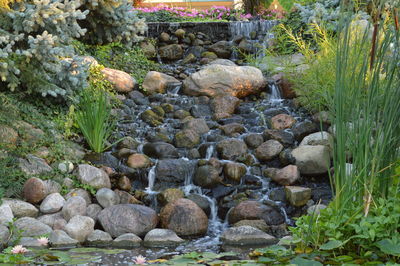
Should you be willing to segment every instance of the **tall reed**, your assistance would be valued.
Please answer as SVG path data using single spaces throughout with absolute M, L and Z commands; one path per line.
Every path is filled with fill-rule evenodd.
M 116 124 L 111 120 L 111 105 L 107 98 L 107 91 L 90 87 L 83 90 L 76 113 L 76 120 L 82 133 L 91 149 L 95 152 L 99 153 L 108 148 L 106 143 L 112 132 Z
M 335 193 L 333 208 L 338 211 L 339 216 L 346 208 L 352 208 L 354 213 L 363 211 L 366 217 L 370 209 L 374 207 L 376 199 L 394 196 L 399 192 L 394 176 L 395 164 L 399 157 L 400 137 L 400 60 L 399 33 L 392 19 L 381 20 L 370 23 L 365 27 L 352 21 L 352 10 L 351 1 L 343 1 L 338 42 L 336 65 L 336 80 L 333 106 L 331 111 L 334 115 L 335 141 L 334 154 L 334 167 L 335 171 L 331 181 Z M 379 0 L 376 6 L 376 11 L 382 16 L 387 15 L 384 7 L 387 0 Z M 373 26 L 373 34 L 370 33 Z

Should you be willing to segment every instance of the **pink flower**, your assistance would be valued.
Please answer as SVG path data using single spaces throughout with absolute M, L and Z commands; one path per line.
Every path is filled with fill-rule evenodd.
M 141 255 L 137 256 L 136 255 L 134 262 L 135 264 L 140 265 L 145 265 L 146 263 L 146 258 Z
M 18 245 L 14 246 L 12 250 L 10 251 L 14 254 L 23 254 L 27 252 L 28 250 L 24 247 L 21 245 Z
M 41 237 L 37 239 L 37 240 L 41 246 L 47 246 L 49 241 L 49 239 L 45 237 Z

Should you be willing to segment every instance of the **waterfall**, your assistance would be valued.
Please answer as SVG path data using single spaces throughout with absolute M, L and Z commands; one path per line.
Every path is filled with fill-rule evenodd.
M 214 145 L 211 145 L 207 147 L 205 159 L 208 160 L 212 157 L 214 150 Z
M 274 36 L 271 31 L 274 26 L 278 24 L 278 22 L 274 20 L 256 20 L 252 21 L 239 21 L 230 23 L 230 27 L 231 39 L 234 39 L 236 37 L 241 36 L 247 39 L 247 41 L 251 44 L 254 49 L 255 54 L 259 57 L 265 56 L 265 51 L 268 47 L 268 43 Z M 235 53 L 233 56 L 237 56 Z

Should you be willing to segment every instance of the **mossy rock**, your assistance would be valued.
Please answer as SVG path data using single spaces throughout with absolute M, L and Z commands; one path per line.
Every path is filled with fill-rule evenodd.
M 158 115 L 152 110 L 149 109 L 149 110 L 144 111 L 140 116 L 142 120 L 151 126 L 158 126 L 162 124 L 163 122 L 163 118 Z

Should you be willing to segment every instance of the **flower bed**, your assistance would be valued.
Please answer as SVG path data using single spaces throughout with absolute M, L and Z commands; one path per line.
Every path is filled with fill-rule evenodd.
M 244 13 L 243 10 L 235 9 L 223 6 L 214 6 L 209 9 L 203 10 L 199 10 L 181 7 L 171 7 L 162 4 L 155 7 L 151 7 L 135 8 L 138 12 L 139 17 L 144 18 L 150 22 L 172 22 L 195 21 L 231 21 L 255 19 L 271 20 L 276 18 L 277 13 L 269 10 L 264 10 L 256 16 L 249 14 Z

